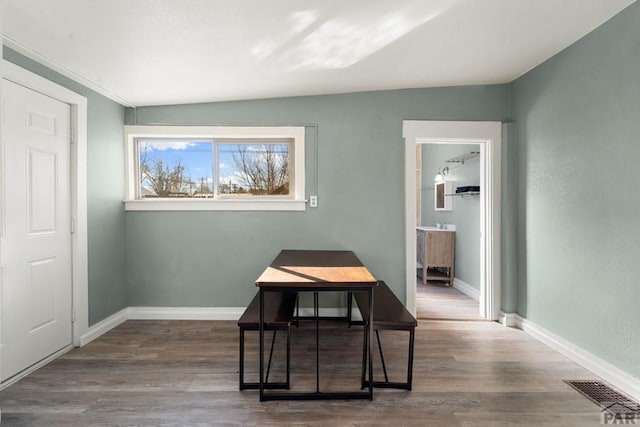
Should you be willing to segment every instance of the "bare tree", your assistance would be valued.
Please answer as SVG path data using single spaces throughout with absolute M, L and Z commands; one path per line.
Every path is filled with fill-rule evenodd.
M 143 149 L 140 154 L 140 163 L 141 183 L 147 183 L 158 197 L 174 197 L 182 194 L 186 194 L 190 195 L 190 190 L 193 186 L 193 183 L 188 175 L 185 174 L 185 169 L 179 161 L 171 166 L 165 163 L 160 158 L 149 156 L 149 149 Z
M 232 153 L 232 158 L 240 174 L 240 184 L 248 188 L 249 193 L 254 194 L 289 194 L 289 179 L 288 146 L 281 144 L 254 144 L 250 145 L 251 151 L 248 144 L 239 144 L 236 152 Z

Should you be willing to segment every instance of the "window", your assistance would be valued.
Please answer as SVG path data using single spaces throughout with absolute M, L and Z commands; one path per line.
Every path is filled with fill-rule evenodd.
M 125 126 L 127 150 L 127 199 L 125 203 L 127 210 L 304 210 L 304 127 L 213 127 Z

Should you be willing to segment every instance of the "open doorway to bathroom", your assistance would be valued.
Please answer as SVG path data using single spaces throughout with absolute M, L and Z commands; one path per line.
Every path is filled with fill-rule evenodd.
M 478 313 L 480 318 L 488 320 L 498 320 L 500 316 L 501 296 L 501 177 L 502 122 L 443 121 L 406 120 L 402 122 L 405 151 L 405 230 L 406 304 L 408 309 L 416 315 L 417 277 L 417 195 L 422 193 L 422 172 L 418 173 L 417 162 L 417 147 L 424 144 L 447 145 L 474 144 L 480 147 L 479 165 L 480 173 L 480 191 L 478 195 L 480 208 L 480 268 Z M 456 189 L 452 185 L 447 189 L 445 183 L 444 194 L 452 194 Z M 444 208 L 447 200 L 443 195 L 442 203 Z M 454 265 L 452 279 L 457 276 Z
M 416 145 L 416 254 L 416 314 L 419 319 L 460 320 L 481 320 L 479 306 L 481 267 L 481 221 L 480 196 L 481 192 L 480 153 L 480 144 L 424 144 Z

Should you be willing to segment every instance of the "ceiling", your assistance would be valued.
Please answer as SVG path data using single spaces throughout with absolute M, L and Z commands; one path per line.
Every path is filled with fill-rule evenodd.
M 142 106 L 352 92 L 404 88 L 504 83 L 510 82 L 571 44 L 606 21 L 636 0 L 160 0 L 7 0 L 2 19 L 4 44 L 21 52 L 125 105 Z

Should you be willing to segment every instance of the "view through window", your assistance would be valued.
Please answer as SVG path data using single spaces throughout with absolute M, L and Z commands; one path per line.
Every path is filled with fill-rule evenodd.
M 292 195 L 290 180 L 293 165 L 291 158 L 293 141 L 285 139 L 277 140 L 256 139 L 252 140 L 170 139 L 166 138 L 140 138 L 136 140 L 138 178 L 137 187 L 139 199 L 164 198 L 202 198 L 206 199 L 232 197 L 286 197 Z

